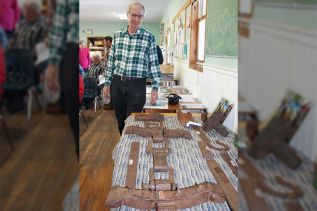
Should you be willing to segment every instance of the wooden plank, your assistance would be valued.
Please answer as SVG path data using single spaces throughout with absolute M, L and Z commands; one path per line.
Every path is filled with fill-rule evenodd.
M 237 178 L 238 175 L 238 167 L 233 165 L 231 161 L 232 160 L 230 156 L 229 157 L 228 153 L 224 152 L 225 153 L 220 153 L 220 154 L 222 158 L 227 164 L 233 173 Z
M 139 156 L 139 151 L 140 143 L 138 142 L 132 142 L 130 151 L 128 168 L 127 170 L 127 174 L 125 184 L 126 187 L 131 188 L 135 188 L 136 181 L 137 171 Z
M 304 209 L 301 205 L 299 201 L 285 201 L 284 204 L 283 204 L 286 209 L 286 210 L 291 211 L 304 211 Z
M 229 205 L 232 210 L 238 210 L 238 193 L 234 188 L 225 174 L 218 164 L 215 160 L 207 160 L 207 163 L 210 170 L 223 191 L 225 195 L 225 197 Z
M 249 210 L 255 210 L 268 211 L 270 210 L 267 205 L 265 201 L 262 197 L 257 196 L 257 195 L 255 192 L 255 191 L 257 187 L 257 180 L 247 179 L 241 179 L 240 177 L 239 182 L 240 186 L 244 194 L 244 197 L 247 203 Z
M 239 168 L 240 168 L 247 174 L 249 178 L 257 178 L 259 180 L 265 180 L 265 178 L 262 174 L 249 160 L 243 152 L 241 153 L 239 153 L 239 159 L 242 159 L 243 161 L 244 162 L 239 164 Z

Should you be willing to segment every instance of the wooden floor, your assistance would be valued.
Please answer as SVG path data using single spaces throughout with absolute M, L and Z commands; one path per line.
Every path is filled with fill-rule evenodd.
M 11 151 L 7 141 L 2 130 L 0 132 L 0 142 L 1 146 L 0 151 L 0 210 L 8 210 L 12 211 L 27 210 L 63 210 L 63 201 L 73 184 L 78 178 L 79 168 L 73 141 L 73 137 L 69 129 L 67 117 L 64 115 L 55 116 L 49 115 L 40 116 L 39 113 L 33 114 L 31 121 L 26 121 L 25 111 L 14 115 L 6 115 L 6 119 L 13 142 L 15 150 Z
M 96 114 L 92 111 L 85 111 L 85 115 L 88 122 L 88 130 L 81 122 L 80 153 L 81 158 L 80 161 L 80 210 L 84 211 L 89 210 L 97 211 L 104 210 L 109 210 L 105 208 L 105 204 L 108 192 L 110 191 L 111 185 L 113 166 L 113 162 L 111 154 L 116 144 L 119 140 L 120 136 L 117 128 L 117 124 L 113 110 L 105 110 L 101 112 L 97 110 Z

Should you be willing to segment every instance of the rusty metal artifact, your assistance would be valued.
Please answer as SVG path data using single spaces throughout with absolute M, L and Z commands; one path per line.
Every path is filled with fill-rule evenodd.
M 185 128 L 187 124 L 187 122 L 192 121 L 193 121 L 193 118 L 191 113 L 189 112 L 185 113 L 179 110 L 177 112 L 178 121 L 182 124 L 180 125 L 183 125 Z
M 252 144 L 249 150 L 249 154 L 255 159 L 260 159 L 264 158 L 267 154 L 271 153 L 289 167 L 293 169 L 297 167 L 301 164 L 301 160 L 293 148 L 292 148 L 287 144 L 286 140 L 289 135 L 289 133 L 292 129 L 292 124 L 290 120 L 285 118 L 280 118 L 272 121 L 269 126 L 265 128 L 262 132 L 260 132 L 252 142 Z
M 125 130 L 125 134 L 135 134 L 144 137 L 148 138 L 152 138 L 154 136 L 162 136 L 162 129 L 158 128 L 145 128 L 138 126 L 127 126 Z
M 213 129 L 214 129 L 220 134 L 225 137 L 226 136 L 229 134 L 228 130 L 222 124 L 225 118 L 225 114 L 219 111 L 214 111 L 211 116 L 205 121 L 203 128 L 203 130 L 207 132 L 212 130 Z
M 264 183 L 263 181 L 259 181 L 259 183 L 258 185 L 262 192 L 264 192 L 274 196 L 279 197 L 283 199 L 295 199 L 303 196 L 303 193 L 301 189 L 296 185 L 286 180 L 279 176 L 276 176 L 275 179 L 276 182 L 282 186 L 283 186 L 288 188 L 292 190 L 289 192 L 280 192 L 275 190 L 269 186 Z
M 128 134 L 135 134 L 140 136 L 149 138 L 153 138 L 157 141 L 158 140 L 164 141 L 167 138 L 180 138 L 191 139 L 192 137 L 189 131 L 180 129 L 169 129 L 157 127 L 149 128 L 137 126 L 127 126 L 125 130 L 125 133 Z
M 189 131 L 181 129 L 165 129 L 164 132 L 164 137 L 167 138 L 179 138 L 192 139 L 192 137 Z
M 219 184 L 225 195 L 226 200 L 232 210 L 238 210 L 238 193 L 234 188 L 227 177 L 218 164 L 215 160 L 207 160 L 207 163 L 210 170 L 213 174 L 217 182 L 217 184 Z
M 277 191 L 266 184 L 265 183 L 265 178 L 261 172 L 252 164 L 243 152 L 239 152 L 239 158 L 242 161 L 239 166 L 248 176 L 250 178 L 246 179 L 239 178 L 239 183 L 243 193 L 244 193 L 246 201 L 250 210 L 270 210 L 263 197 L 259 196 L 257 193 L 259 190 L 264 193 L 284 199 L 292 200 L 303 196 L 303 192 L 298 186 L 293 183 L 286 180 L 281 177 L 277 176 L 275 177 L 275 181 L 280 185 L 290 189 L 292 191 L 286 192 L 281 192 Z M 293 209 L 288 209 L 292 205 L 297 206 L 298 210 L 302 210 L 301 204 L 284 202 L 284 207 L 288 210 L 295 210 Z
M 128 168 L 127 170 L 127 174 L 125 184 L 126 187 L 131 188 L 135 188 L 137 171 L 138 164 L 139 152 L 140 143 L 138 142 L 132 142 L 130 151 Z
M 244 197 L 247 203 L 249 210 L 253 210 L 270 211 L 266 202 L 263 197 L 258 196 L 255 191 L 257 186 L 257 181 L 253 179 L 243 179 L 239 178 L 239 184 L 245 197 Z
M 120 187 L 116 187 L 112 189 L 109 194 L 105 205 L 109 208 L 115 208 L 120 207 L 124 205 L 135 208 L 145 210 L 173 210 L 189 208 L 195 206 L 199 205 L 206 202 L 212 202 L 221 203 L 225 202 L 225 198 L 221 189 L 218 185 L 209 183 L 198 185 L 173 191 L 157 191 L 143 190 L 131 189 Z
M 143 113 L 136 113 L 134 116 L 135 121 L 142 121 L 159 122 L 163 122 L 164 120 L 164 116 L 162 114 L 156 113 L 145 114 Z
M 231 157 L 229 156 L 227 152 L 223 152 L 225 153 L 220 153 L 220 155 L 222 158 L 227 164 L 231 170 L 234 175 L 237 176 L 238 176 L 238 167 L 235 165 L 233 165 Z M 237 163 L 236 161 L 235 163 Z

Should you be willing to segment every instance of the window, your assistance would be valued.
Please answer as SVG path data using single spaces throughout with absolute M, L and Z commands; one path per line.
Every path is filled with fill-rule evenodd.
M 199 63 L 203 63 L 205 60 L 205 42 L 206 26 L 207 0 L 196 0 L 192 2 L 191 21 L 191 31 L 190 50 L 189 63 L 189 67 L 199 71 L 202 71 L 202 65 Z

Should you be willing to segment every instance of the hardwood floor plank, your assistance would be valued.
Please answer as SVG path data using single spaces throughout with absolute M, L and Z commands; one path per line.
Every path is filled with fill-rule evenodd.
M 66 115 L 60 115 L 54 116 L 50 115 L 46 115 L 41 119 L 38 114 L 34 113 L 31 121 L 26 121 L 25 113 L 18 113 L 13 115 L 7 115 L 7 122 L 10 134 L 12 137 L 15 149 L 4 162 L 0 168 L 0 210 L 61 210 L 65 197 L 73 184 L 78 177 L 79 171 L 79 167 L 75 152 L 73 137 L 70 131 Z
M 105 205 L 106 199 L 111 187 L 113 166 L 113 162 L 111 154 L 120 137 L 117 127 L 117 124 L 113 110 L 106 110 L 96 115 L 94 112 L 88 111 L 84 114 L 90 119 L 94 116 L 95 120 L 88 122 L 89 128 L 84 131 L 81 131 L 80 148 L 80 210 L 93 210 L 100 211 L 106 210 Z

